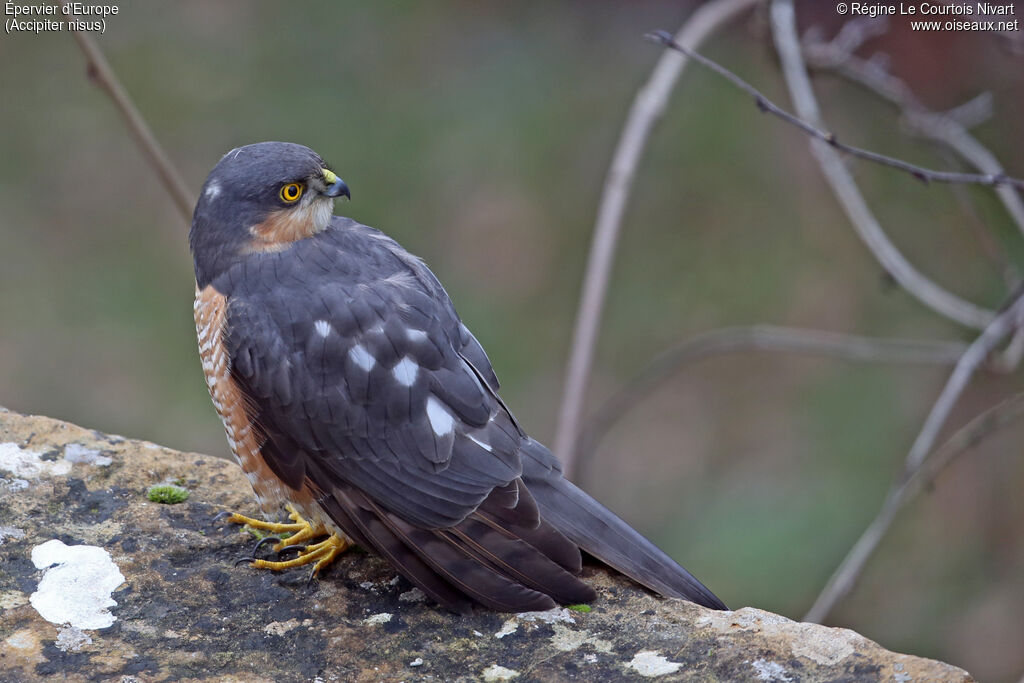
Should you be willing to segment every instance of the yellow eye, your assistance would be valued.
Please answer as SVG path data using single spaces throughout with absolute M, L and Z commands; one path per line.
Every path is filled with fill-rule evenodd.
M 279 193 L 280 199 L 286 203 L 294 203 L 301 197 L 304 187 L 298 183 L 290 183 L 283 186 L 282 187 Z

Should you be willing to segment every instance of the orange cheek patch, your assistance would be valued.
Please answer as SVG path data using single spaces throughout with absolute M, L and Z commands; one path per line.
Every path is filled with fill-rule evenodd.
M 289 208 L 273 212 L 262 222 L 251 227 L 249 232 L 254 236 L 251 245 L 253 251 L 274 251 L 290 243 L 312 235 L 315 231 L 311 218 L 305 210 Z
M 279 251 L 291 243 L 311 236 L 323 229 L 325 225 L 321 223 L 322 208 L 314 201 L 301 206 L 280 209 L 270 213 L 264 221 L 248 228 L 253 238 L 249 246 L 249 252 Z

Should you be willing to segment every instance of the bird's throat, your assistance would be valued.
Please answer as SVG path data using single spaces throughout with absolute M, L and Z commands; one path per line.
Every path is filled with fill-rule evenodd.
M 261 222 L 250 227 L 249 231 L 252 237 L 245 251 L 256 252 L 280 251 L 296 241 L 315 235 L 325 229 L 329 223 L 333 213 L 333 202 L 328 198 L 318 198 L 302 205 L 273 211 Z

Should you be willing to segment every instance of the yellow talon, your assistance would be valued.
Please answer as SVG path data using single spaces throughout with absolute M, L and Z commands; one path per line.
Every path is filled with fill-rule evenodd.
M 260 559 L 254 559 L 250 565 L 256 568 L 268 569 L 279 571 L 314 563 L 313 572 L 314 576 L 331 563 L 345 550 L 349 547 L 348 542 L 336 534 L 332 534 L 328 539 L 309 546 L 304 550 L 299 552 L 299 556 L 291 560 L 283 561 L 271 561 Z
M 328 536 L 325 540 L 306 546 L 295 559 L 283 561 L 274 561 L 255 559 L 250 563 L 251 567 L 279 571 L 314 563 L 313 572 L 314 577 L 331 563 L 350 546 L 349 542 L 338 534 L 332 533 L 322 524 L 311 525 L 291 504 L 286 504 L 286 508 L 293 523 L 282 523 L 268 522 L 233 513 L 227 520 L 232 523 L 241 524 L 274 534 L 289 533 L 290 535 L 273 546 L 274 552 L 281 552 L 284 548 L 301 544 L 311 540 Z

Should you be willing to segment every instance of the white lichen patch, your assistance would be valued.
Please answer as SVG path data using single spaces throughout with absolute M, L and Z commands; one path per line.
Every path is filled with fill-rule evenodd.
M 423 665 L 424 661 L 422 658 L 418 657 L 408 663 L 410 667 L 418 667 Z
M 640 675 L 646 677 L 655 677 L 675 673 L 682 667 L 682 663 L 671 662 L 666 657 L 661 655 L 656 651 L 639 651 L 626 666 L 635 671 Z
M 576 624 L 574 619 L 569 609 L 556 607 L 549 610 L 526 612 L 519 613 L 504 622 L 500 630 L 493 635 L 497 638 L 501 639 L 516 632 L 522 622 L 533 624 L 540 622 L 553 625 L 561 623 Z M 537 627 L 532 625 L 531 629 Z
M 492 682 L 493 681 L 507 681 L 519 676 L 520 672 L 493 663 L 492 665 L 483 670 L 482 674 L 484 681 Z
M 56 647 L 62 651 L 67 652 L 79 652 L 84 646 L 93 643 L 92 638 L 86 634 L 79 628 L 72 626 L 61 627 L 58 631 L 58 636 L 55 642 Z
M 300 626 L 305 626 L 310 624 L 311 620 L 305 620 L 301 622 L 297 619 L 293 618 L 283 622 L 272 622 L 263 627 L 263 631 L 269 635 L 276 636 L 282 636 Z
M 30 597 L 30 603 L 43 618 L 52 623 L 69 625 L 81 629 L 99 629 L 111 626 L 116 619 L 109 610 L 117 604 L 110 595 L 126 580 L 105 549 L 95 546 L 68 546 L 55 538 L 33 548 L 31 558 L 36 568 L 46 570 L 36 590 Z
M 738 630 L 755 632 L 774 627 L 787 628 L 797 623 L 785 617 L 753 608 L 744 608 L 734 611 L 710 611 L 697 619 L 697 626 L 708 626 L 720 632 L 728 632 Z
M 426 596 L 423 591 L 416 587 L 415 587 L 399 595 L 399 601 L 404 602 L 421 602 L 426 600 Z
M 64 459 L 72 463 L 79 463 L 100 466 L 108 466 L 113 462 L 111 457 L 102 455 L 99 450 L 86 447 L 81 444 L 76 443 L 72 443 L 65 446 L 64 451 Z
M 393 618 L 391 613 L 384 612 L 382 613 L 375 614 L 363 620 L 363 623 L 367 625 L 380 625 L 388 622 Z
M 11 591 L 0 593 L 0 610 L 12 609 L 16 607 L 20 607 L 28 602 L 28 596 L 20 591 L 14 590 Z
M 572 624 L 576 623 L 571 612 L 567 608 L 561 607 L 557 607 L 549 610 L 518 613 L 516 616 L 519 620 L 530 622 L 542 622 L 552 624 L 562 622 Z
M 779 663 L 762 658 L 750 662 L 757 678 L 763 681 L 785 683 L 793 680 L 786 672 L 785 667 Z
M 605 653 L 611 653 L 612 645 L 610 641 L 595 637 L 586 630 L 572 630 L 562 624 L 553 624 L 554 634 L 551 639 L 552 645 L 560 651 L 573 651 L 584 645 L 588 644 L 598 651 Z
M 791 651 L 794 656 L 809 659 L 819 665 L 832 667 L 836 665 L 855 653 L 856 644 L 868 642 L 864 637 L 848 629 L 824 627 L 816 624 L 801 623 L 795 628 L 800 635 L 793 638 Z
M 912 676 L 907 673 L 905 669 L 905 665 L 900 661 L 896 661 L 893 665 L 894 672 L 893 679 L 895 683 L 910 683 L 912 680 Z
M 64 459 L 53 461 L 46 461 L 42 459 L 42 453 L 24 448 L 13 442 L 0 443 L 0 471 L 6 471 L 19 478 L 28 479 L 37 478 L 43 474 L 56 475 L 64 475 L 71 471 L 71 463 Z
M 516 632 L 518 629 L 519 623 L 514 617 L 505 621 L 499 631 L 494 634 L 495 638 L 501 639 Z
M 15 493 L 26 489 L 29 487 L 29 483 L 26 479 L 16 478 L 9 479 L 0 477 L 0 492 L 6 491 L 11 493 Z
M 17 540 L 22 538 L 26 535 L 23 529 L 11 526 L 0 526 L 0 545 L 2 545 L 5 539 L 10 538 Z
M 16 632 L 4 640 L 4 643 L 10 647 L 20 650 L 30 650 L 39 647 L 39 642 L 33 631 L 26 629 Z
M 793 621 L 781 616 L 753 608 L 745 608 L 735 611 L 716 611 L 701 617 L 697 622 L 699 626 L 708 626 L 717 631 L 727 633 L 739 630 L 760 633 L 769 638 L 781 637 L 792 643 L 791 650 L 794 656 L 808 659 L 821 666 L 834 666 L 854 653 L 858 644 L 869 642 L 862 636 L 850 630 Z

